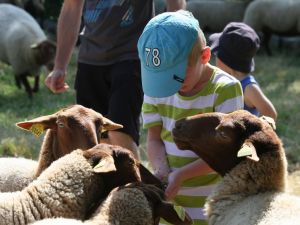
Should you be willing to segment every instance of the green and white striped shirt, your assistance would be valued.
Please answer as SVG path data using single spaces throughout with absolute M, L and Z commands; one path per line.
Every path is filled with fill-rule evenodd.
M 243 98 L 242 89 L 239 81 L 216 67 L 215 67 L 212 77 L 204 88 L 200 92 L 193 96 L 187 97 L 182 96 L 178 93 L 170 97 L 158 98 L 153 98 L 145 95 L 142 109 L 143 123 L 144 129 L 158 125 L 162 125 L 161 139 L 163 140 L 165 147 L 168 161 L 171 171 L 173 171 L 200 158 L 196 154 L 189 150 L 183 151 L 178 149 L 173 140 L 171 132 L 176 120 L 189 116 L 201 113 L 212 112 L 219 112 L 228 113 L 239 109 L 243 109 Z M 214 172 L 205 175 L 196 177 L 186 180 L 183 184 L 174 200 L 176 204 L 183 206 L 191 217 L 195 225 L 199 225 L 206 224 L 203 208 L 206 198 L 211 192 L 215 185 L 221 178 Z

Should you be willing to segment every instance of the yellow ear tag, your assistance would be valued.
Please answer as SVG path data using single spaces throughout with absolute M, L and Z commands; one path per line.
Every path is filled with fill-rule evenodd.
M 176 212 L 179 218 L 183 221 L 185 220 L 185 209 L 184 211 L 183 207 L 176 205 L 174 205 L 174 209 Z
M 44 128 L 43 124 L 33 124 L 30 128 L 29 130 L 37 137 L 38 137 L 43 133 L 44 129 Z
M 251 154 L 253 153 L 251 147 L 245 144 L 244 144 L 240 150 L 238 152 L 237 157 L 241 157 L 253 155 Z

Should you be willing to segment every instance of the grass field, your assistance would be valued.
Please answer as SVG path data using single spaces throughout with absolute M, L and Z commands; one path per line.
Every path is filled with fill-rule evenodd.
M 69 92 L 57 95 L 50 93 L 43 83 L 46 75 L 45 70 L 41 77 L 40 91 L 34 95 L 33 99 L 29 100 L 24 90 L 19 90 L 15 85 L 14 78 L 10 67 L 0 63 L 0 155 L 22 155 L 29 158 L 36 158 L 42 141 L 42 137 L 37 139 L 30 133 L 16 127 L 15 123 L 40 116 L 53 113 L 62 107 L 75 103 L 75 94 L 73 88 Z M 275 52 L 271 58 L 260 53 L 256 58 L 256 70 L 254 74 L 259 82 L 264 92 L 271 100 L 278 111 L 277 132 L 279 136 L 283 141 L 291 168 L 297 165 L 300 161 L 300 78 L 300 71 L 299 54 L 288 52 L 283 53 Z M 75 70 L 76 70 L 75 55 L 74 55 L 68 71 L 68 84 L 73 87 Z M 141 143 L 140 147 L 143 153 L 145 149 L 145 136 L 146 132 L 142 130 Z

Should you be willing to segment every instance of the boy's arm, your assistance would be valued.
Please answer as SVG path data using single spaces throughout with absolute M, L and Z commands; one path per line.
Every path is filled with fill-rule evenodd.
M 162 128 L 162 127 L 163 126 L 159 125 L 158 126 L 154 126 L 149 128 L 148 130 L 147 139 L 147 149 L 148 159 L 153 169 L 154 174 L 160 179 L 166 181 L 169 173 L 169 166 L 166 157 L 166 152 L 164 144 L 160 136 Z
M 182 9 L 186 9 L 186 0 L 166 0 L 167 7 L 167 11 L 176 11 Z
M 245 103 L 249 106 L 253 106 L 263 115 L 268 116 L 276 120 L 277 116 L 277 113 L 275 108 L 271 101 L 267 98 L 259 87 L 259 86 L 255 84 L 250 84 L 252 85 L 248 85 L 245 90 Z
M 213 172 L 214 172 L 214 170 L 210 168 L 208 164 L 202 160 L 200 159 L 186 165 L 185 166 L 170 173 L 168 179 L 168 186 L 165 192 L 167 199 L 169 200 L 173 199 L 176 195 L 180 187 L 184 181 L 190 178 L 207 174 Z

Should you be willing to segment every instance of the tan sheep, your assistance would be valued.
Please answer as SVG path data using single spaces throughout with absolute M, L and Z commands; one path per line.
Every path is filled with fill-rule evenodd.
M 132 182 L 137 182 L 141 181 L 140 175 L 137 162 L 131 151 L 125 149 L 117 146 L 110 146 L 106 144 L 99 144 L 88 150 L 78 149 L 53 162 L 40 176 L 21 191 L 8 193 L 0 193 L 0 224 L 11 225 L 26 225 L 45 218 L 61 217 L 72 218 L 83 220 L 89 217 L 99 205 L 101 200 L 106 197 L 113 188 Z
M 34 161 L 20 158 L 0 158 L 0 192 L 11 191 L 16 191 L 21 190 L 36 177 L 55 160 L 77 148 L 83 149 L 87 149 L 92 147 L 100 142 L 100 135 L 103 130 L 114 130 L 122 127 L 122 125 L 113 122 L 91 109 L 78 105 L 74 105 L 64 108 L 53 114 L 42 116 L 28 121 L 16 123 L 17 126 L 32 132 L 36 135 L 39 135 L 46 130 L 46 132 L 40 151 L 38 162 L 34 164 Z M 25 167 L 24 161 L 26 161 L 27 166 Z M 31 170 L 35 170 L 34 174 Z
M 270 124 L 246 111 L 240 110 L 228 114 L 218 113 L 212 113 L 200 114 L 177 121 L 175 127 L 172 132 L 175 142 L 180 149 L 189 149 L 193 151 L 209 164 L 216 171 L 223 176 L 222 180 L 208 199 L 206 203 L 206 212 L 208 219 L 210 225 L 238 225 L 242 224 L 253 225 L 289 225 L 300 224 L 300 198 L 286 193 L 287 163 L 283 146 L 281 141 Z
M 192 224 L 190 217 L 183 211 L 182 216 L 178 214 L 174 205 L 165 201 L 164 191 L 152 185 L 145 184 L 138 182 L 140 183 L 131 183 L 114 189 L 100 206 L 94 214 L 91 219 L 82 222 L 78 220 L 61 218 L 55 219 L 48 219 L 35 222 L 34 225 L 88 225 L 154 225 L 158 224 L 161 217 L 172 224 L 177 225 L 188 225 Z

